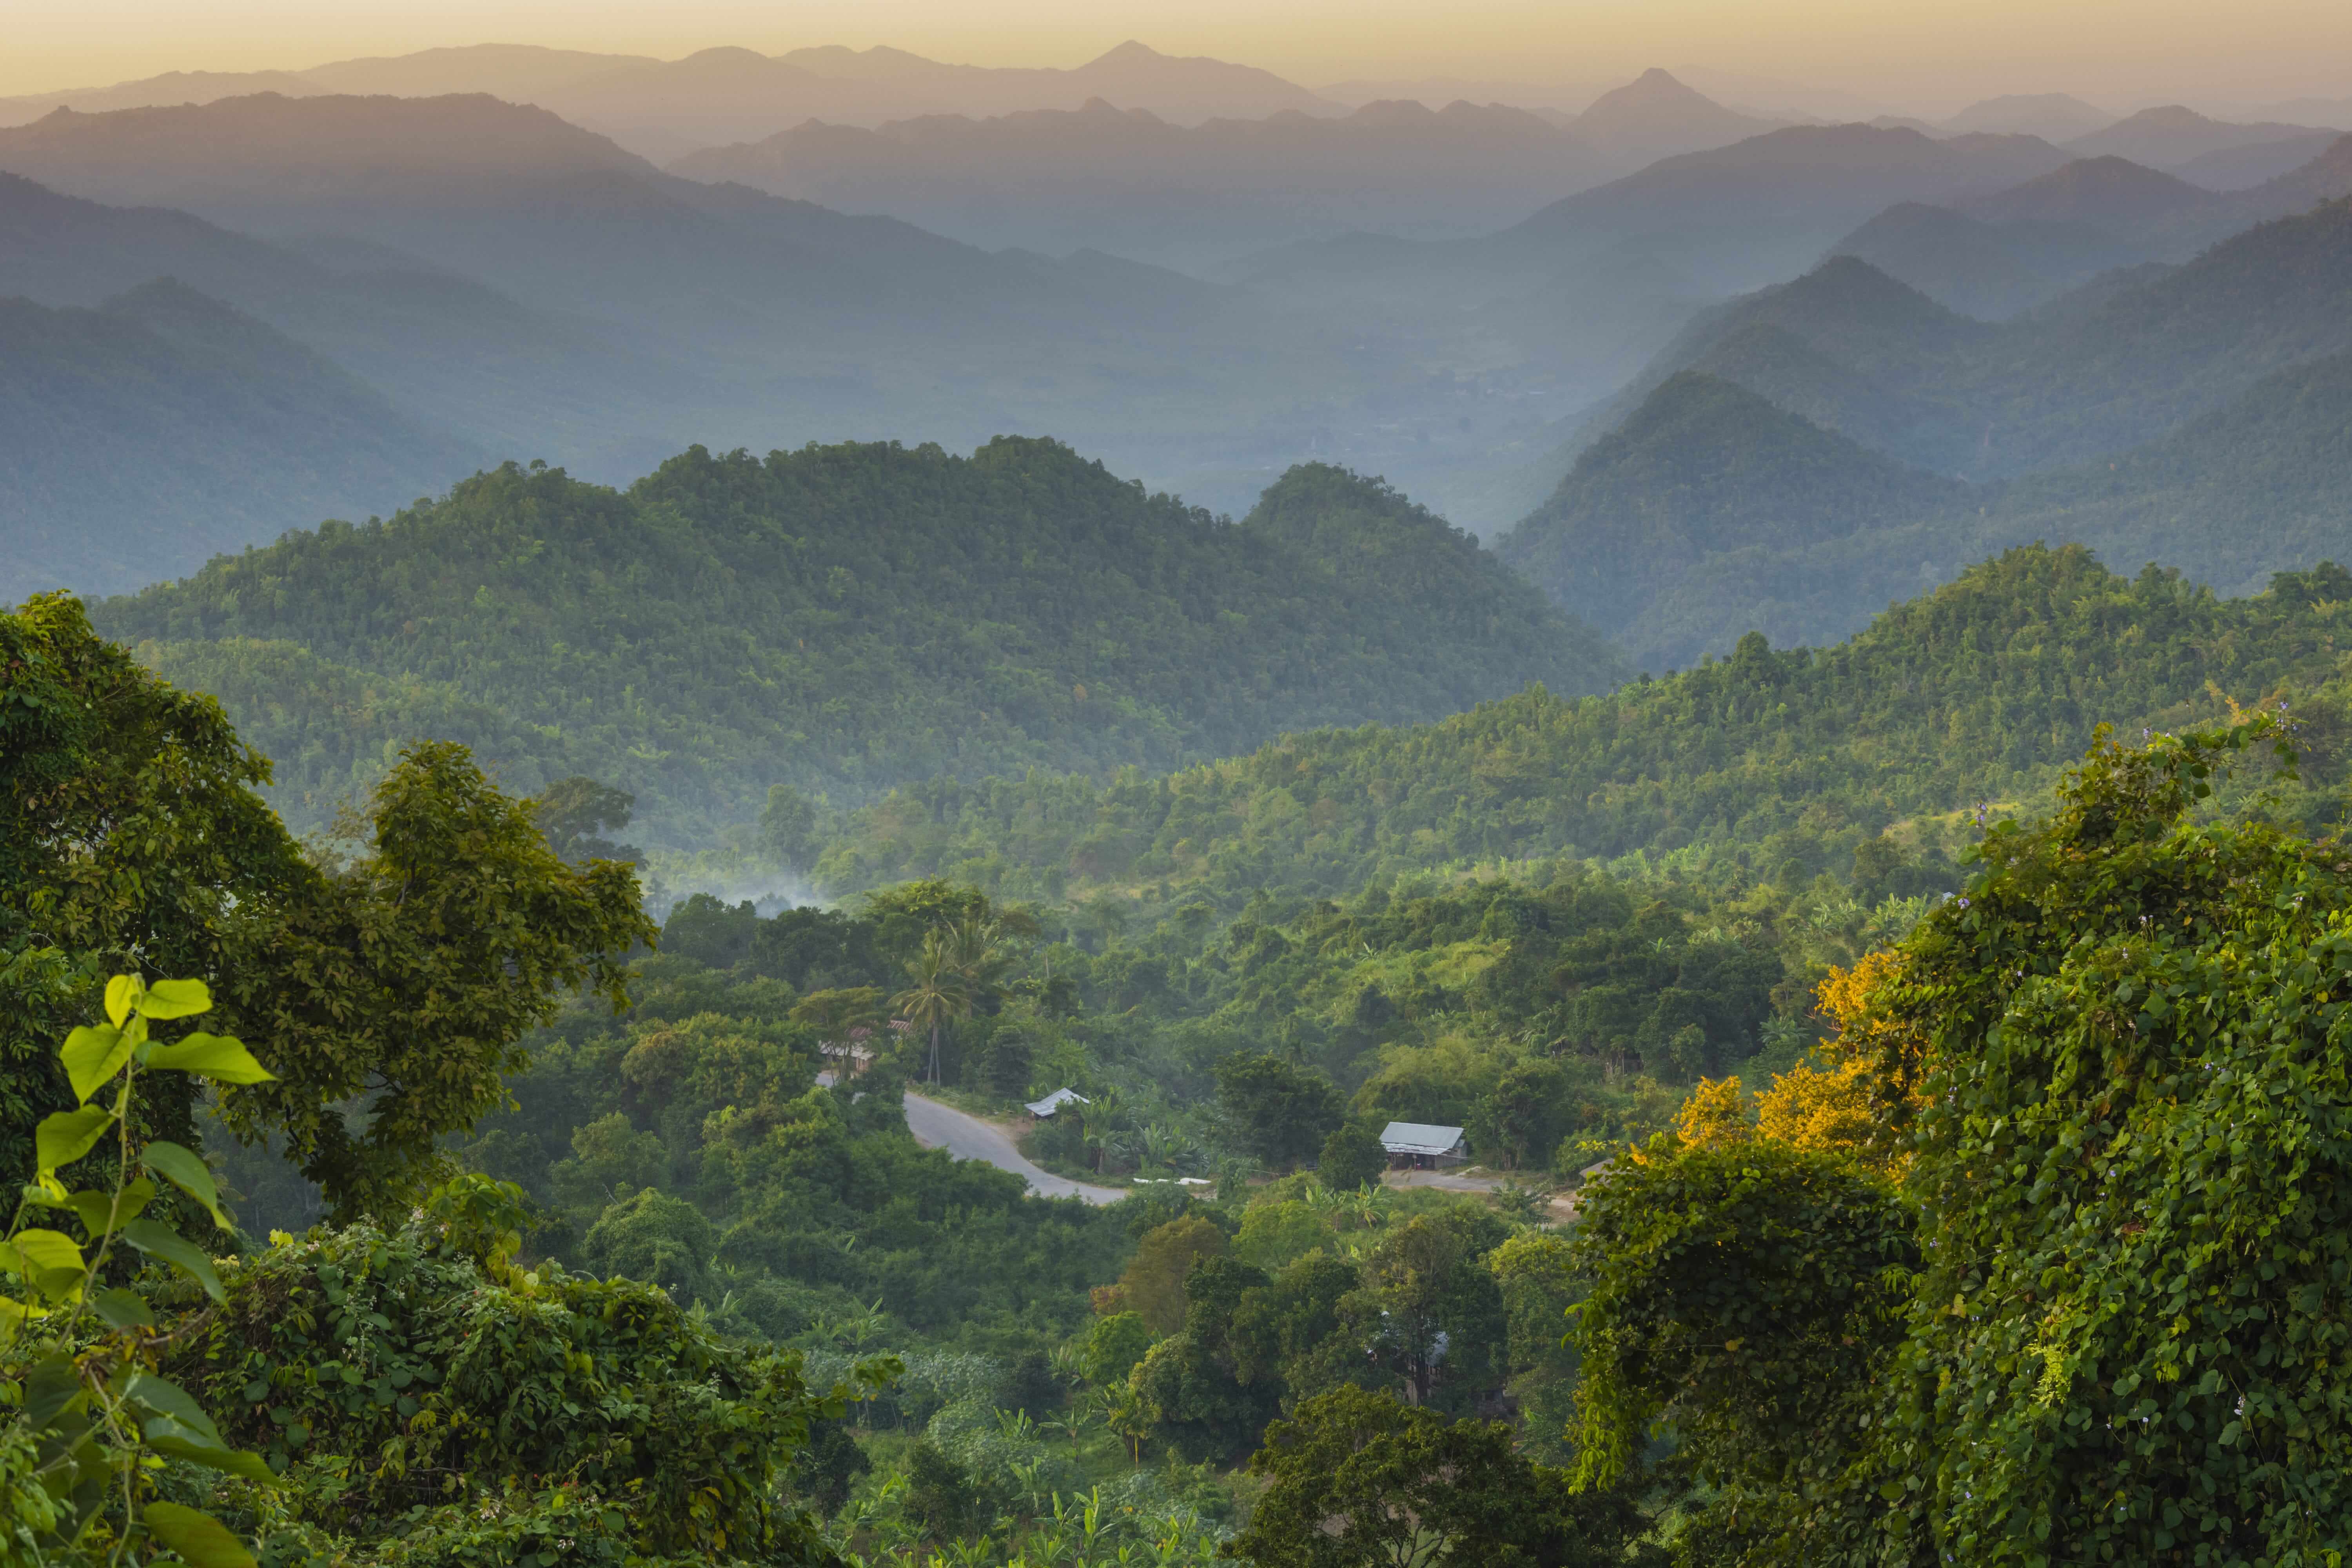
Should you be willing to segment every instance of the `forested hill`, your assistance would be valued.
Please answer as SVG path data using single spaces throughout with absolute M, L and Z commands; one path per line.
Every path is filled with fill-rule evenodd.
M 821 881 L 841 892 L 936 870 L 1017 893 L 1081 896 L 1097 886 L 1241 902 L 1264 887 L 1334 895 L 1413 870 L 1549 854 L 1665 858 L 1691 874 L 1791 879 L 1853 869 L 1853 850 L 1890 829 L 1902 846 L 1953 847 L 1959 811 L 2037 797 L 2055 769 L 2079 758 L 2098 723 L 2169 728 L 2224 712 L 2227 700 L 2293 700 L 2315 779 L 2335 775 L 2347 693 L 2331 683 L 2352 634 L 2334 612 L 2352 593 L 2352 573 L 2326 565 L 2248 599 L 2227 600 L 2152 568 L 2131 579 L 2110 574 L 2081 548 L 2023 547 L 1977 567 L 1931 595 L 1892 609 L 1853 640 L 1822 650 L 1775 651 L 1751 635 L 1729 658 L 1585 700 L 1529 691 L 1427 726 L 1328 731 L 1289 737 L 1249 755 L 1152 780 L 1128 777 L 1108 786 L 1039 775 L 898 796 L 861 813 L 819 866 Z
M 1522 569 L 1560 605 L 1621 642 L 1639 666 L 1660 670 L 1695 663 L 1702 648 L 1721 647 L 1747 626 L 1712 618 L 1701 625 L 1676 624 L 1652 613 L 1654 601 L 1703 562 L 1734 552 L 1802 550 L 1885 522 L 1957 511 L 1969 493 L 1965 484 L 1908 468 L 1776 406 L 1752 391 L 1701 373 L 1683 371 L 1668 380 L 1621 426 L 1586 451 L 1545 505 L 1496 542 L 1501 558 Z
M 277 761 L 280 806 L 297 823 L 314 821 L 383 766 L 388 748 L 421 734 L 471 742 L 520 790 L 579 772 L 633 791 L 649 840 L 705 843 L 721 824 L 748 820 L 779 781 L 853 801 L 904 780 L 1028 769 L 1174 768 L 1321 724 L 1428 721 L 1537 682 L 1569 693 L 1606 689 L 1624 674 L 1613 652 L 1449 526 L 1379 483 L 1321 466 L 1295 470 L 1239 525 L 1144 490 L 1049 440 L 1000 438 L 966 458 L 928 446 L 847 445 L 755 458 L 690 450 L 623 492 L 509 465 L 383 522 L 324 525 L 99 609 L 96 620 L 177 681 L 220 695 L 246 739 Z
M 46 308 L 25 300 L 0 298 L 0 605 L 61 585 L 85 593 L 120 592 L 194 566 L 209 554 L 334 513 L 393 507 L 480 459 L 469 444 L 419 427 L 372 387 L 272 328 L 181 283 L 159 279 L 109 300 L 96 310 Z

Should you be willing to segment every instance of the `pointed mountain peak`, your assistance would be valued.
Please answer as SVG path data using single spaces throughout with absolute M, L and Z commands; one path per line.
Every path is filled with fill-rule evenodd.
M 1091 63 L 1095 65 L 1114 64 L 1135 64 L 1155 62 L 1170 58 L 1139 40 L 1129 39 L 1107 51 Z
M 1715 110 L 1721 107 L 1662 68 L 1652 67 L 1631 82 L 1613 89 L 1596 100 L 1595 108 L 1604 103 L 1645 104 L 1697 103 Z
M 1774 122 L 1731 110 L 1688 86 L 1663 68 L 1653 68 L 1633 81 L 1601 96 L 1576 120 L 1575 130 L 1580 136 L 1650 157 L 1718 146 L 1771 129 Z

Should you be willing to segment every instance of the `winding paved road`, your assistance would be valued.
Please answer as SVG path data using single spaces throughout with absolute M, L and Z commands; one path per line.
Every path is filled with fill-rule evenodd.
M 1021 1155 L 1013 1142 L 996 1126 L 908 1090 L 903 1097 L 908 1127 L 919 1144 L 929 1148 L 945 1147 L 957 1160 L 979 1160 L 1024 1177 L 1037 1194 L 1052 1197 L 1077 1196 L 1097 1206 L 1115 1204 L 1130 1195 L 1126 1190 L 1088 1185 L 1045 1172 Z

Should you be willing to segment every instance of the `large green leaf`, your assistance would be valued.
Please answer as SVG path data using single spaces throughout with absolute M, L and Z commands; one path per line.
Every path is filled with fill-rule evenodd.
M 207 986 L 200 980 L 158 980 L 133 1004 L 137 1012 L 150 1019 L 173 1019 L 198 1015 L 210 1010 L 212 1005 Z
M 122 1288 L 111 1288 L 94 1292 L 91 1297 L 91 1305 L 109 1325 L 118 1330 L 138 1327 L 154 1327 L 156 1321 L 146 1302 L 135 1292 Z
M 24 1411 L 26 1422 L 37 1432 L 47 1427 L 82 1391 L 77 1365 L 70 1356 L 57 1352 L 39 1361 L 26 1373 Z
M 161 1140 L 148 1142 L 142 1151 L 142 1159 L 149 1169 L 164 1177 L 202 1205 L 212 1215 L 220 1229 L 233 1228 L 220 1206 L 216 1186 L 208 1167 L 197 1154 L 177 1143 Z
M 69 1194 L 63 1204 L 76 1213 L 88 1235 L 94 1239 L 138 1216 L 157 1194 L 155 1184 L 142 1176 L 127 1184 L 119 1195 L 96 1189 L 84 1189 Z
M 135 1003 L 142 988 L 140 981 L 134 976 L 119 974 L 110 978 L 105 994 L 104 1006 L 110 1020 L 119 1029 L 131 1016 Z
M 74 1110 L 53 1113 L 43 1120 L 37 1130 L 37 1163 L 42 1171 L 53 1171 L 82 1158 L 116 1121 L 113 1112 L 102 1107 L 85 1106 Z
M 221 1447 L 225 1441 L 212 1419 L 185 1390 L 168 1379 L 144 1372 L 132 1374 L 124 1388 L 124 1395 L 160 1416 L 169 1417 L 184 1428 L 186 1436 Z
M 278 1479 L 259 1454 L 227 1447 L 220 1442 L 205 1439 L 171 1417 L 159 1417 L 146 1423 L 142 1433 L 148 1445 L 164 1455 L 267 1485 Z
M 253 1568 L 254 1560 L 239 1540 L 216 1520 L 195 1510 L 170 1502 L 153 1502 L 142 1509 L 142 1520 L 154 1536 L 194 1568 Z
M 225 1290 L 209 1258 L 203 1251 L 154 1219 L 141 1218 L 124 1226 L 121 1234 L 126 1242 L 140 1251 L 180 1268 L 196 1279 L 215 1300 L 225 1300 Z
M 72 1030 L 59 1054 L 79 1101 L 86 1103 L 96 1089 L 112 1078 L 129 1058 L 134 1042 L 128 1032 L 108 1026 L 86 1026 Z
M 275 1077 L 257 1061 L 240 1040 L 231 1037 L 195 1033 L 176 1043 L 156 1047 L 147 1058 L 147 1067 L 193 1072 L 227 1084 L 250 1084 L 274 1080 Z
M 30 1228 L 19 1232 L 12 1240 L 21 1272 L 37 1288 L 54 1297 L 70 1297 L 87 1276 L 82 1248 L 64 1233 L 44 1228 Z

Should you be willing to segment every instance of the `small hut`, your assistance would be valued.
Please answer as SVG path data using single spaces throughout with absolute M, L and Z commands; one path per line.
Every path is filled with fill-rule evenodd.
M 1433 1169 L 1442 1165 L 1465 1163 L 1467 1157 L 1463 1128 L 1391 1121 L 1380 1136 L 1392 1169 Z

